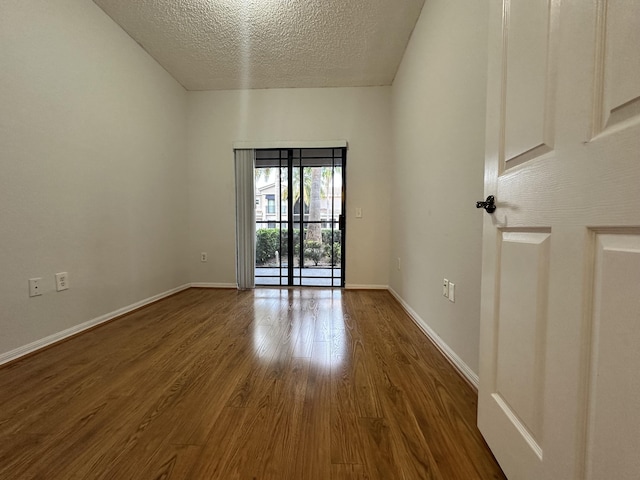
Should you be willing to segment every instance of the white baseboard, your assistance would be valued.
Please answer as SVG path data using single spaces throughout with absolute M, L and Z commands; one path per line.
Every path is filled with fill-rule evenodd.
M 345 284 L 345 289 L 362 290 L 388 290 L 390 286 L 384 285 L 378 285 L 356 284 Z
M 5 353 L 0 354 L 0 365 L 10 362 L 60 341 L 118 317 L 174 294 L 189 288 L 191 284 L 186 284 L 153 296 L 130 305 L 93 319 L 23 346 Z
M 403 308 L 416 324 L 434 344 L 445 357 L 464 378 L 471 385 L 477 390 L 479 385 L 479 377 L 438 335 L 402 298 L 402 297 L 389 286 L 389 292 L 396 298 Z
M 228 289 L 230 288 L 237 289 L 237 284 L 227 283 L 207 283 L 197 282 L 195 283 L 191 283 L 189 286 L 193 288 L 213 288 Z

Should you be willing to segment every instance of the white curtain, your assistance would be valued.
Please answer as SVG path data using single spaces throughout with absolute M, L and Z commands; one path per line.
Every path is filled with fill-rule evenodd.
M 254 178 L 254 163 L 255 155 L 253 149 L 235 149 L 236 213 L 236 267 L 238 288 L 242 290 L 255 288 L 255 241 L 256 237 L 255 226 L 255 201 Z

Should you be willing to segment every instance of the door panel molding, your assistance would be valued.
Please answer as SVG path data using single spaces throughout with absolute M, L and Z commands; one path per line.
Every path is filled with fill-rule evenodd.
M 554 137 L 556 70 L 557 55 L 555 45 L 557 28 L 552 11 L 555 2 L 515 2 L 511 0 L 504 0 L 502 4 L 502 83 L 500 87 L 502 100 L 500 137 L 500 173 L 553 151 L 554 147 Z
M 637 317 L 640 306 L 640 228 L 592 228 L 593 237 L 590 303 L 588 312 L 590 328 L 586 397 L 585 430 L 583 450 L 583 470 L 585 480 L 595 480 L 606 477 L 615 470 L 621 479 L 634 478 L 640 470 L 640 460 L 637 455 L 640 445 L 640 439 L 637 434 L 640 428 L 635 399 L 640 395 L 640 380 L 637 373 L 640 368 L 640 332 L 637 328 Z M 606 404 L 608 408 L 597 408 L 601 404 Z
M 542 456 L 540 444 L 542 436 L 542 407 L 544 396 L 544 382 L 549 270 L 551 233 L 535 231 L 502 232 L 498 254 L 500 258 L 499 281 L 499 306 L 496 324 L 497 334 L 497 355 L 494 398 L 497 394 L 508 407 L 520 423 L 515 425 L 521 431 L 526 430 L 535 443 L 532 448 Z
M 607 0 L 598 0 L 595 39 L 596 58 L 594 73 L 594 107 L 592 133 L 592 138 L 604 132 L 608 133 L 640 122 L 640 83 L 635 72 L 640 66 L 640 51 L 637 47 L 640 43 L 640 29 L 634 27 L 633 22 L 622 22 L 623 17 L 640 18 L 640 2 L 626 0 L 611 2 Z M 613 25 L 625 25 L 626 28 L 613 28 Z
M 543 458 L 543 449 L 536 439 L 533 432 L 531 431 L 505 399 L 499 393 L 494 393 L 492 396 L 498 406 L 516 429 L 522 439 L 526 442 L 533 453 L 537 456 L 541 462 Z

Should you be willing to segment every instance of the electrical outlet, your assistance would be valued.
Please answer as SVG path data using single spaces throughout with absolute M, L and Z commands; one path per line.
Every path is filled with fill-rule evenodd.
M 455 302 L 455 285 L 453 282 L 449 282 L 449 293 L 448 297 L 451 302 Z
M 36 278 L 29 279 L 29 296 L 32 297 L 43 295 L 42 294 L 40 286 L 40 281 L 43 279 L 40 277 Z
M 208 260 L 208 254 L 205 252 L 201 252 L 201 262 L 207 262 Z
M 68 273 L 66 272 L 60 272 L 62 273 L 58 273 L 55 275 L 56 285 L 56 289 L 58 292 L 69 289 L 68 278 Z
M 449 280 L 445 278 L 443 281 L 443 286 L 442 295 L 447 298 L 449 297 Z

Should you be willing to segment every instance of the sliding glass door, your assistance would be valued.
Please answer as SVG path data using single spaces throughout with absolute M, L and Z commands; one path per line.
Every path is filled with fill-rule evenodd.
M 256 264 L 255 269 L 256 285 L 303 286 L 321 286 L 344 287 L 344 261 L 345 219 L 344 215 L 346 148 L 326 148 L 322 149 L 272 149 L 256 150 L 255 170 L 256 246 Z

